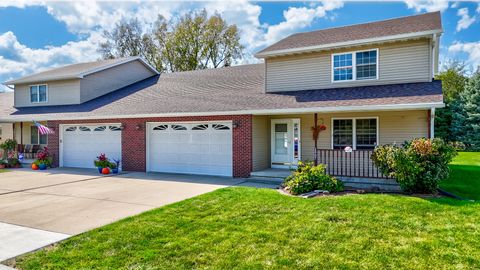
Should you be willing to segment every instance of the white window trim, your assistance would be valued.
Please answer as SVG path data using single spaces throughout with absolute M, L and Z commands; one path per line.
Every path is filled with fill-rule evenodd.
M 29 99 L 31 103 L 47 103 L 48 101 L 49 94 L 48 93 L 48 84 L 35 84 L 33 85 L 29 85 Z M 40 101 L 39 87 L 44 85 L 46 88 L 46 100 L 44 101 Z M 32 86 L 36 86 L 37 88 L 37 101 L 32 101 L 31 98 L 31 88 Z
M 331 137 L 330 135 L 331 143 L 331 149 L 334 149 L 334 137 L 333 139 L 334 133 L 334 120 L 352 120 L 352 130 L 353 134 L 352 139 L 352 146 L 353 150 L 356 150 L 356 120 L 359 119 L 376 119 L 376 136 L 377 140 L 376 145 L 380 145 L 379 129 L 380 125 L 379 118 L 378 116 L 372 116 L 368 117 L 341 117 L 331 118 Z
M 40 134 L 40 132 L 37 126 L 37 142 L 35 143 L 34 144 L 31 140 L 30 144 L 35 145 L 48 145 L 48 134 L 45 134 L 46 138 L 46 143 L 44 144 L 40 144 L 40 136 L 42 136 L 42 134 Z M 29 126 L 32 127 L 34 127 L 34 125 Z M 30 136 L 30 141 L 31 139 L 31 134 Z
M 331 54 L 331 82 L 334 83 L 350 82 L 355 81 L 363 81 L 378 80 L 379 78 L 379 49 L 377 48 L 371 48 L 373 49 L 360 50 L 344 52 Z M 366 52 L 369 51 L 376 51 L 377 56 L 376 59 L 376 78 L 361 79 L 357 80 L 356 75 L 356 53 L 361 52 Z M 335 81 L 334 78 L 334 56 L 338 55 L 342 55 L 344 54 L 352 54 L 352 79 L 350 80 L 343 80 Z

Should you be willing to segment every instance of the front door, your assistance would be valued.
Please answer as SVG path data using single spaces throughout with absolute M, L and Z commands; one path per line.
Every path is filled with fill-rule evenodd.
M 288 168 L 296 166 L 300 158 L 300 154 L 301 148 L 300 143 L 300 119 L 272 119 L 271 124 L 271 168 Z

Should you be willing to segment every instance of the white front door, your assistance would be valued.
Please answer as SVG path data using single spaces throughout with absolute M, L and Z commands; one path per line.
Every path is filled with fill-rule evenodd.
M 296 166 L 301 157 L 300 154 L 301 149 L 300 132 L 300 119 L 272 119 L 271 124 L 271 168 L 289 168 L 293 166 Z

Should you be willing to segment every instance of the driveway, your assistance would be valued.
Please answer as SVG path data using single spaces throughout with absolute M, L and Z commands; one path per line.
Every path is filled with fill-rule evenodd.
M 48 170 L 43 172 L 24 169 L 16 170 L 0 174 L 0 227 L 4 235 L 0 239 L 0 246 L 21 248 L 28 246 L 27 250 L 14 251 L 15 255 L 40 247 L 70 236 L 108 224 L 123 218 L 141 213 L 148 210 L 189 198 L 221 188 L 241 183 L 244 180 L 220 177 L 145 173 L 132 172 L 114 176 L 101 176 L 94 170 L 60 168 Z M 7 251 L 0 249 L 0 261 L 7 258 Z M 37 238 L 36 245 L 26 244 Z

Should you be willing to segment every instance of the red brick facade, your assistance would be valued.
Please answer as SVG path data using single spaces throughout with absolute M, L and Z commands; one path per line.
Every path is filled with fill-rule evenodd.
M 85 120 L 49 121 L 47 126 L 55 128 L 55 134 L 49 135 L 48 142 L 49 150 L 57 157 L 59 157 L 59 124 L 67 124 L 112 123 L 121 123 L 124 128 L 122 132 L 122 161 L 123 169 L 127 171 L 146 171 L 146 122 L 164 122 L 187 121 L 232 121 L 238 126 L 233 129 L 233 177 L 248 177 L 252 169 L 252 115 L 233 115 L 231 116 L 208 116 L 186 117 L 167 117 L 145 118 L 137 118 Z M 55 158 L 54 165 L 58 166 L 58 158 Z

